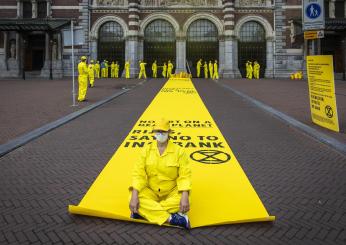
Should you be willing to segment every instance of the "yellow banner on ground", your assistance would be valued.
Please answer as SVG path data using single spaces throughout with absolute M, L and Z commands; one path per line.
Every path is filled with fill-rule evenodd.
M 173 132 L 170 140 L 185 148 L 191 158 L 192 180 L 191 210 L 188 214 L 191 222 L 191 227 L 261 221 L 271 221 L 275 218 L 269 215 L 228 145 L 222 134 L 205 106 L 190 79 L 176 78 L 171 78 L 160 91 L 142 115 L 124 141 L 91 187 L 78 206 L 68 206 L 71 213 L 126 220 L 137 221 L 129 218 L 130 214 L 129 205 L 129 193 L 128 188 L 131 183 L 131 175 L 134 163 L 138 159 L 140 150 L 146 145 L 154 140 L 154 136 L 151 132 L 154 122 L 164 117 L 169 119 Z
M 312 120 L 315 123 L 321 126 L 337 132 L 339 132 L 339 126 L 337 108 L 335 92 L 334 71 L 333 66 L 333 55 L 320 55 L 318 56 L 307 56 L 307 65 L 308 79 L 309 89 L 310 105 Z

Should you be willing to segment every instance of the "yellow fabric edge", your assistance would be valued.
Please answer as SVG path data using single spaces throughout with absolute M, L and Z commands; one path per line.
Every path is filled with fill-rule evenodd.
M 157 225 L 157 224 L 152 223 L 145 220 L 135 219 L 111 213 L 96 210 L 92 209 L 84 208 L 79 206 L 69 205 L 68 208 L 69 213 L 74 214 L 82 215 L 112 219 L 121 220 L 138 223 L 150 224 Z M 239 220 L 227 222 L 216 223 L 208 225 L 193 226 L 192 224 L 191 228 L 195 228 L 209 226 L 214 226 L 232 224 L 244 223 L 263 222 L 272 222 L 276 220 L 276 216 L 269 216 L 265 217 L 255 218 L 253 219 Z M 180 227 L 173 226 L 168 224 L 163 224 L 163 226 L 166 226 L 180 228 Z

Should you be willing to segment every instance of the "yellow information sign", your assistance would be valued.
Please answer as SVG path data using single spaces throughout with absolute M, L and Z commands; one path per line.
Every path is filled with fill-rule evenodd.
M 337 132 L 339 132 L 339 126 L 337 108 L 335 92 L 334 71 L 333 66 L 333 56 L 329 55 L 321 55 L 319 56 L 307 56 L 307 68 L 308 76 L 309 92 L 312 121 L 317 124 L 321 126 Z
M 173 131 L 170 140 L 186 149 L 191 161 L 192 175 L 191 210 L 189 216 L 192 228 L 201 226 L 262 221 L 272 221 L 276 218 L 269 215 L 216 124 L 203 103 L 191 80 L 187 78 L 171 78 L 160 91 L 140 118 L 104 169 L 95 181 L 78 206 L 69 205 L 69 211 L 72 213 L 138 222 L 144 222 L 130 219 L 129 200 L 129 193 L 128 188 L 131 183 L 131 175 L 134 164 L 137 160 L 140 152 L 144 146 L 155 140 L 152 129 L 156 121 L 164 117 L 170 120 L 170 124 Z
M 304 39 L 307 40 L 314 39 L 323 38 L 324 36 L 324 31 L 322 30 L 316 30 L 312 31 L 305 31 L 304 34 Z

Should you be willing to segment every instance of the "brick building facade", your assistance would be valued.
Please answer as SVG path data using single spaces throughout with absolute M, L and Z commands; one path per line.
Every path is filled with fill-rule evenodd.
M 301 29 L 301 0 L 1 0 L 0 5 L 0 77 L 22 77 L 23 73 L 27 75 L 58 78 L 71 75 L 71 45 L 67 42 L 69 31 L 69 21 L 73 19 L 75 28 L 75 62 L 82 54 L 96 60 L 119 61 L 122 70 L 125 60 L 131 60 L 131 76 L 138 74 L 138 60 L 145 60 L 148 64 L 148 72 L 151 64 L 156 59 L 160 65 L 169 59 L 174 62 L 176 71 L 185 71 L 189 68 L 194 75 L 196 61 L 200 58 L 207 60 L 218 60 L 221 77 L 239 77 L 244 74 L 244 63 L 248 60 L 258 60 L 262 68 L 261 77 L 287 77 L 292 72 L 305 69 L 304 56 L 312 52 L 311 44 L 303 40 Z M 328 23 L 325 38 L 319 43 L 321 52 L 335 55 L 335 70 L 338 77 L 345 76 L 346 24 L 345 20 L 346 8 L 345 0 L 326 1 Z M 17 24 L 19 19 L 26 23 Z M 46 28 L 42 28 L 45 22 Z M 16 29 L 16 25 L 22 27 Z

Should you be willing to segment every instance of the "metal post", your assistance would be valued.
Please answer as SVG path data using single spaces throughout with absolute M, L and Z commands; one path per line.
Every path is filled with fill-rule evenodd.
M 72 54 L 71 56 L 72 60 L 72 84 L 73 82 L 72 95 L 73 102 L 72 106 L 77 106 L 75 102 L 75 77 L 74 72 L 75 74 L 74 68 L 75 64 L 74 63 L 74 37 L 73 24 L 73 20 L 71 20 L 71 38 Z

